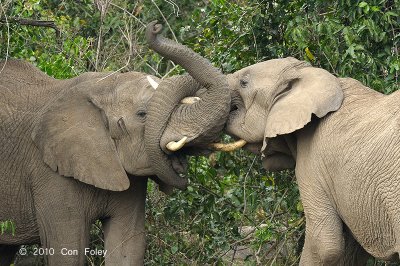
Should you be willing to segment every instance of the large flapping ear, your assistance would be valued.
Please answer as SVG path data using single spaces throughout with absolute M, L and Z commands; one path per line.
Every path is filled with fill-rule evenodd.
M 312 113 L 320 118 L 324 116 L 328 113 L 339 109 L 343 100 L 343 93 L 338 79 L 325 70 L 306 66 L 307 67 L 293 67 L 282 73 L 275 89 L 274 88 L 275 96 L 271 104 L 267 119 L 265 133 L 264 143 L 262 151 L 266 148 L 266 141 L 279 135 L 288 134 L 302 128 L 311 121 Z
M 59 98 L 45 107 L 38 117 L 32 134 L 32 138 L 42 154 L 44 162 L 53 170 L 64 176 L 72 177 L 86 183 L 102 189 L 117 191 L 126 190 L 129 186 L 129 180 L 125 171 L 117 155 L 116 148 L 109 134 L 102 115 L 102 110 L 91 101 L 89 97 L 75 88 L 69 88 Z M 92 81 L 80 86 L 93 87 L 96 81 Z

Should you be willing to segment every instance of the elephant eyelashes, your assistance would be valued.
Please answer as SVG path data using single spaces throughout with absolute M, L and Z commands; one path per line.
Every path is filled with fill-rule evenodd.
M 144 118 L 145 117 L 147 113 L 144 111 L 139 111 L 138 113 L 137 111 L 137 116 Z
M 139 118 L 144 119 L 146 118 L 147 112 L 143 110 L 139 111 L 135 114 L 139 117 Z

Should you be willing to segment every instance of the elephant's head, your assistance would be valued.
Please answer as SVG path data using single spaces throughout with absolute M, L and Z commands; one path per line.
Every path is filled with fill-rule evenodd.
M 147 36 L 151 46 L 162 53 L 168 54 L 175 62 L 181 64 L 191 75 L 177 76 L 162 80 L 135 72 L 107 74 L 101 73 L 86 73 L 74 79 L 60 82 L 61 90 L 54 100 L 48 103 L 36 116 L 32 137 L 40 151 L 46 164 L 61 175 L 73 177 L 83 182 L 100 188 L 118 191 L 127 189 L 129 185 L 128 174 L 137 175 L 157 175 L 162 184 L 184 189 L 188 181 L 178 175 L 185 171 L 186 162 L 183 155 L 194 146 L 202 147 L 219 137 L 229 113 L 231 99 L 226 77 L 207 61 L 186 47 L 158 36 L 161 26 L 154 23 L 147 28 Z M 195 94 L 201 86 L 203 89 L 202 98 L 185 98 Z
M 143 176 L 147 176 L 155 174 L 149 161 L 144 142 L 145 124 L 148 104 L 154 93 L 154 89 L 149 82 L 149 77 L 142 73 L 135 72 L 115 73 L 111 75 L 104 73 L 86 73 L 74 79 L 57 82 L 59 93 L 54 99 L 46 104 L 37 115 L 33 125 L 32 139 L 41 152 L 44 162 L 54 171 L 64 176 L 68 176 L 103 189 L 122 191 L 129 187 L 128 174 Z M 153 77 L 150 81 L 154 82 L 158 79 Z
M 227 133 L 247 141 L 253 145 L 265 155 L 264 165 L 269 171 L 294 167 L 293 151 L 284 136 L 302 128 L 310 122 L 313 114 L 320 118 L 337 109 L 341 106 L 343 95 L 338 79 L 323 69 L 311 67 L 308 63 L 290 58 L 275 59 L 255 64 L 227 76 L 232 95 L 232 106 L 226 129 Z

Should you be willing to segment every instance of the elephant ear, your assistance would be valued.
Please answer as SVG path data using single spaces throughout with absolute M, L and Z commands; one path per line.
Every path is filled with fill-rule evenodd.
M 343 92 L 338 79 L 325 70 L 319 68 L 307 67 L 293 67 L 280 75 L 280 79 L 274 89 L 275 93 L 267 118 L 265 132 L 264 144 L 261 152 L 265 150 L 268 139 L 281 135 L 288 134 L 302 128 L 310 122 L 313 114 L 320 118 L 324 117 L 328 113 L 339 109 L 343 100 Z
M 115 191 L 121 191 L 126 190 L 129 186 L 129 179 L 118 157 L 115 145 L 108 132 L 104 118 L 104 114 L 101 107 L 97 106 L 95 102 L 89 97 L 72 88 L 62 96 L 43 109 L 38 118 L 31 136 L 34 142 L 41 152 L 43 157 L 43 161 L 54 171 L 63 176 L 75 178 L 84 183 L 103 189 Z M 90 88 L 86 91 L 95 91 L 89 86 L 97 82 L 93 81 L 83 86 Z

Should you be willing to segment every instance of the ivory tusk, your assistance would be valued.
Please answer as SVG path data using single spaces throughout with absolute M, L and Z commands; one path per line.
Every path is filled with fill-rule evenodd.
M 197 97 L 186 97 L 180 101 L 182 102 L 180 103 L 185 104 L 193 104 L 201 100 L 201 98 Z
M 186 137 L 184 137 L 180 140 L 177 142 L 173 141 L 169 142 L 166 146 L 167 149 L 171 151 L 176 151 L 180 149 L 185 145 L 186 141 L 189 138 L 185 136 Z
M 155 89 L 157 89 L 157 88 L 159 85 L 151 76 L 147 75 L 147 77 L 146 75 L 147 79 L 151 86 Z
M 242 147 L 247 143 L 245 140 L 242 139 L 231 143 L 226 144 L 222 143 L 215 143 L 209 144 L 209 147 L 212 149 L 216 151 L 221 151 L 228 152 L 233 151 Z

